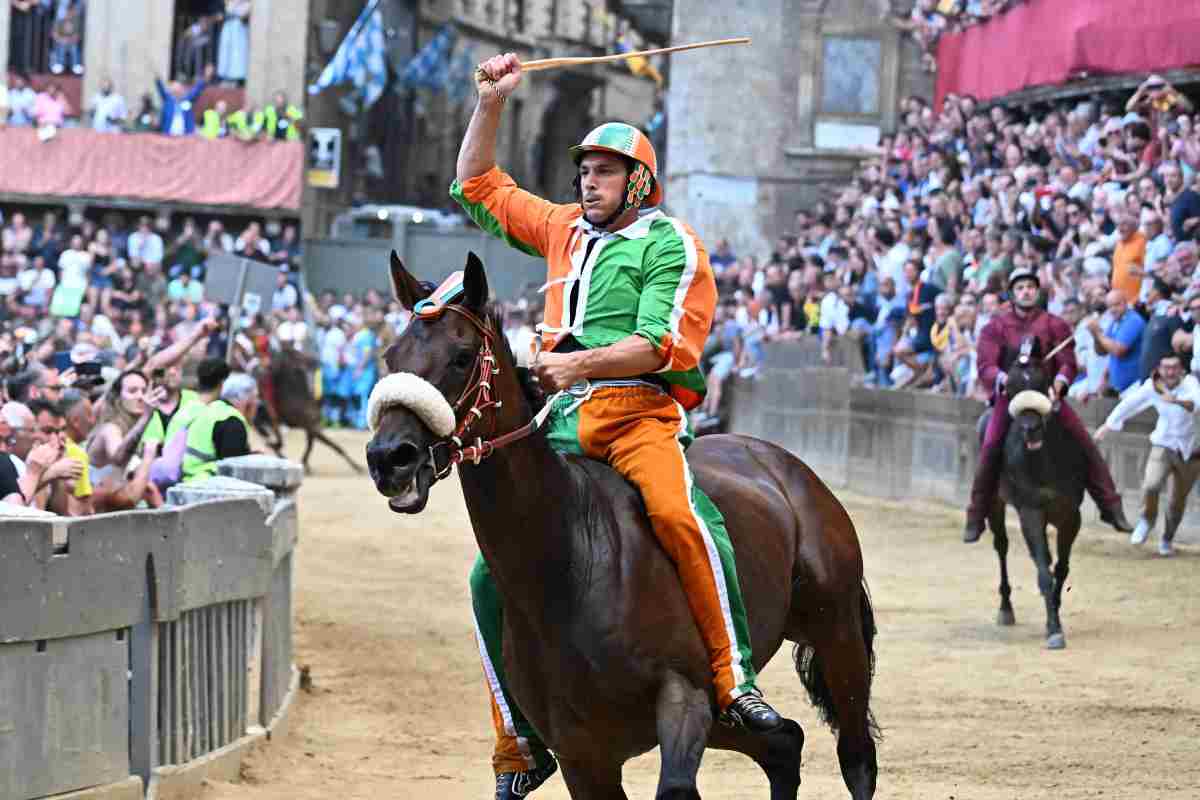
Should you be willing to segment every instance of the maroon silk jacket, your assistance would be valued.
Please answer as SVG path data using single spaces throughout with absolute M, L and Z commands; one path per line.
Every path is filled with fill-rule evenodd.
M 984 387 L 990 394 L 994 389 L 997 375 L 1007 369 L 1019 354 L 1022 339 L 1029 335 L 1037 336 L 1042 354 L 1046 354 L 1063 341 L 1073 336 L 1073 331 L 1063 319 L 1038 308 L 1027 315 L 1010 310 L 998 312 L 981 331 L 977 345 L 977 370 Z M 1051 379 L 1061 376 L 1069 386 L 1076 379 L 1077 365 L 1073 340 L 1063 347 L 1053 358 L 1048 370 Z

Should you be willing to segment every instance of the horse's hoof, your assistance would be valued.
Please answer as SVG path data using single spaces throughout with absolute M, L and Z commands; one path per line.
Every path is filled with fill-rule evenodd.
M 1013 626 L 1015 623 L 1015 616 L 1013 610 L 1009 609 L 1002 609 L 998 612 L 997 619 L 997 624 L 1001 626 Z
M 1060 650 L 1065 648 L 1066 646 L 1065 636 L 1061 633 L 1056 633 L 1048 636 L 1046 642 L 1046 648 L 1052 650 Z

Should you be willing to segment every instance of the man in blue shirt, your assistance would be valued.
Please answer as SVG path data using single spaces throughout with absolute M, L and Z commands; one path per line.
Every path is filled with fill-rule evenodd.
M 1088 330 L 1093 334 L 1097 351 L 1108 355 L 1108 384 L 1119 394 L 1139 381 L 1139 362 L 1142 336 L 1145 325 L 1143 318 L 1129 306 L 1123 294 L 1117 290 L 1111 290 L 1106 297 L 1108 322 L 1103 325 L 1098 317 L 1093 317 L 1087 324 Z

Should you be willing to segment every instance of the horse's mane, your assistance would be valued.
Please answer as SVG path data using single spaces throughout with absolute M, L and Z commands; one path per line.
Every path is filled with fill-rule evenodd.
M 524 396 L 534 415 L 545 405 L 546 397 L 542 389 L 533 379 L 531 371 L 526 367 L 518 367 L 507 337 L 504 333 L 504 316 L 502 308 L 498 302 L 491 302 L 486 305 L 483 312 L 483 320 L 494 336 L 498 349 L 502 350 L 504 357 L 515 371 Z

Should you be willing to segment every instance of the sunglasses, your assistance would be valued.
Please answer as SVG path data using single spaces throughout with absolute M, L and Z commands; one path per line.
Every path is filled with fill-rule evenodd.
M 65 426 L 59 427 L 45 426 L 40 429 L 43 434 L 48 435 L 56 435 L 65 434 L 67 430 Z

